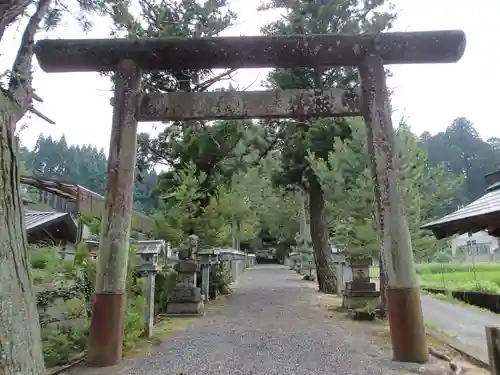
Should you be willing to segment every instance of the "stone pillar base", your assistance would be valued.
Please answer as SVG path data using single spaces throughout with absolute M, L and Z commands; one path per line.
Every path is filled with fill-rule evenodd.
M 200 302 L 186 302 L 182 303 L 176 302 L 170 302 L 167 306 L 167 316 L 198 316 L 203 315 L 204 311 L 204 304 L 201 300 Z
M 166 316 L 200 316 L 204 315 L 204 301 L 198 302 L 170 302 L 167 306 Z
M 167 306 L 167 315 L 202 315 L 204 306 L 203 296 L 198 288 L 192 284 L 187 285 L 183 284 L 177 284 L 173 291 L 172 296 Z

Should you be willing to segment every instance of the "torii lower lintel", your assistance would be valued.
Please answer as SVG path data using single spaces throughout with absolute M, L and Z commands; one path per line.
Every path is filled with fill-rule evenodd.
M 138 116 L 138 121 L 169 121 L 250 119 L 313 117 L 338 117 L 361 116 L 359 93 L 347 90 L 337 89 L 329 89 L 321 92 L 317 92 L 310 90 L 285 90 L 251 91 L 242 92 L 234 91 L 212 92 L 176 92 L 164 94 L 160 93 L 146 95 L 142 100 Z

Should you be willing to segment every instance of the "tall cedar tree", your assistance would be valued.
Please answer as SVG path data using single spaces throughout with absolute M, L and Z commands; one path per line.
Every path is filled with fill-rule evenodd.
M 330 236 L 326 220 L 324 192 L 319 179 L 312 168 L 308 155 L 328 161 L 328 153 L 333 150 L 335 138 L 346 139 L 352 134 L 348 125 L 344 120 L 327 120 L 302 119 L 285 123 L 286 135 L 283 145 L 281 172 L 276 175 L 276 183 L 289 186 L 298 185 L 307 190 L 309 197 L 310 226 L 320 292 L 334 293 L 336 289 L 336 281 L 334 268 L 331 263 Z M 272 0 L 260 6 L 262 10 L 284 8 L 285 14 L 281 19 L 266 26 L 262 30 L 264 34 L 273 35 L 343 33 L 381 32 L 390 28 L 395 18 L 392 8 L 383 0 L 366 1 L 360 0 L 314 0 L 310 1 L 294 0 Z M 329 69 L 309 69 L 299 68 L 288 70 L 274 70 L 269 76 L 270 86 L 282 89 L 309 89 L 320 90 L 334 87 L 350 89 L 358 86 L 357 69 L 352 67 Z

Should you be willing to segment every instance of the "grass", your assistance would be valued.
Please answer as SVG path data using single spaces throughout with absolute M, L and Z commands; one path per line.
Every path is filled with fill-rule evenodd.
M 451 273 L 468 272 L 472 272 L 475 268 L 476 272 L 496 272 L 500 271 L 500 263 L 479 263 L 474 266 L 473 264 L 469 263 L 429 263 L 425 264 L 418 264 L 416 270 L 418 274 L 430 274 Z
M 135 341 L 134 346 L 124 351 L 124 356 L 129 357 L 135 357 L 150 354 L 154 348 L 171 337 L 185 330 L 192 322 L 194 318 L 192 317 L 176 317 L 172 318 L 167 318 L 162 320 L 155 325 L 153 329 L 153 334 L 151 339 L 141 338 L 136 342 Z
M 176 335 L 186 330 L 198 317 L 166 317 L 155 324 L 153 328 L 153 334 L 151 339 L 143 338 L 139 338 L 132 347 L 124 349 L 124 356 L 129 357 L 138 357 L 150 354 L 153 350 L 163 342 Z M 205 305 L 205 315 L 217 313 L 218 310 L 226 305 L 231 295 L 219 296 L 219 298 Z
M 415 268 L 421 285 L 425 287 L 430 287 L 452 291 L 456 290 L 465 291 L 475 291 L 500 294 L 500 263 L 479 263 L 475 265 L 468 263 L 449 263 L 445 264 L 437 263 L 430 263 L 426 264 L 420 264 Z M 379 267 L 370 267 L 370 278 L 379 278 Z
M 477 264 L 474 266 L 471 264 L 423 264 L 417 266 L 417 272 L 422 286 L 441 288 L 446 290 L 477 291 L 493 293 L 500 293 L 500 263 L 490 263 L 486 264 Z
M 369 272 L 369 276 L 372 278 L 378 278 L 380 272 L 379 267 L 370 267 Z

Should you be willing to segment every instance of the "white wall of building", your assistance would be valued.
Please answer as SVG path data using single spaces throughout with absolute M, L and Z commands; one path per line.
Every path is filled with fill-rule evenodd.
M 486 231 L 481 231 L 471 235 L 465 234 L 453 237 L 451 241 L 452 253 L 454 257 L 459 258 L 465 261 L 469 261 L 473 260 L 477 262 L 499 261 L 499 251 L 500 243 L 498 238 L 491 236 Z

